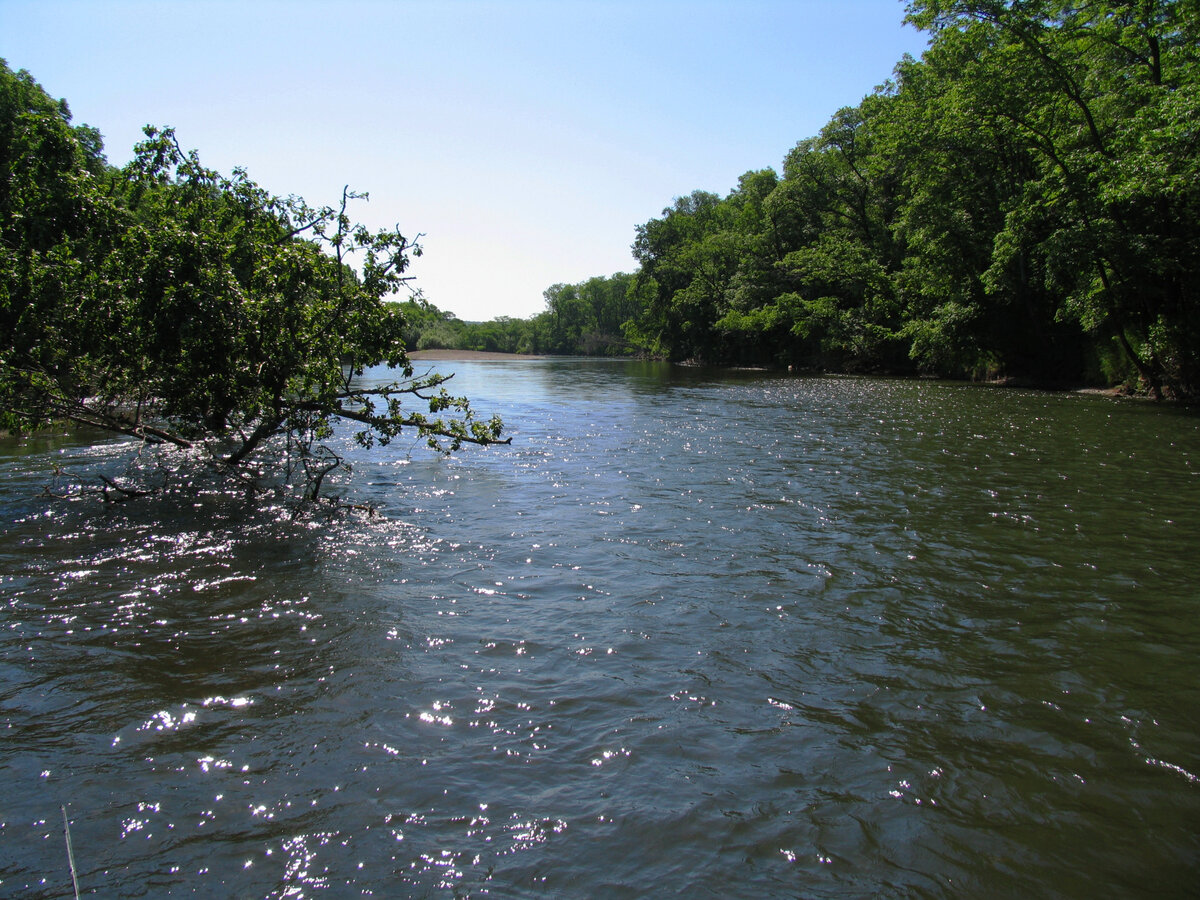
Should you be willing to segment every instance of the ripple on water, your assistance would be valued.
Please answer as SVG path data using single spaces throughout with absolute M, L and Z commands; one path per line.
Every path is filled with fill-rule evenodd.
M 1185 893 L 1194 882 L 1200 652 L 1189 550 L 1199 537 L 1196 420 L 1164 411 L 1075 397 L 865 379 L 804 379 L 688 372 L 638 364 L 525 361 L 500 369 L 466 365 L 456 386 L 482 404 L 503 399 L 515 447 L 452 458 L 375 454 L 339 492 L 386 515 L 296 518 L 219 495 L 157 508 L 35 501 L 51 461 L 78 481 L 94 466 L 119 466 L 127 444 L 55 446 L 1 456 L 5 531 L 0 546 L 0 709 L 8 802 L 0 818 L 0 893 L 66 896 L 55 805 L 67 803 L 83 888 L 119 896 L 646 896 L 986 896 Z

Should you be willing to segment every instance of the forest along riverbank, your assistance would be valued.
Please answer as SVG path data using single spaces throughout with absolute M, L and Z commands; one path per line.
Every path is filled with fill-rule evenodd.
M 507 360 L 511 361 L 544 359 L 544 356 L 470 350 L 437 349 L 431 350 L 409 351 L 408 356 L 415 361 L 428 360 L 432 361 L 453 360 Z
M 1200 781 L 1200 632 L 1193 554 L 1200 541 L 1200 419 L 1176 409 L 1099 397 L 923 381 L 804 377 L 680 368 L 646 361 L 454 360 L 455 387 L 506 419 L 514 444 L 441 457 L 398 444 L 371 450 L 331 491 L 382 514 L 294 520 L 285 512 L 210 493 L 183 504 L 54 502 L 39 494 L 49 479 L 114 474 L 137 447 L 125 441 L 0 442 L 0 766 L 6 790 L 0 825 L 0 895 L 70 896 L 59 803 L 66 806 L 84 895 L 523 897 L 999 897 L 1188 896 L 1197 882 Z

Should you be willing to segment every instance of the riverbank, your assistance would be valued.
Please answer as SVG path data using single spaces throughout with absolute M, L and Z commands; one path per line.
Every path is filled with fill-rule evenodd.
M 447 349 L 411 351 L 407 354 L 413 361 L 430 360 L 528 360 L 545 358 L 544 356 L 531 354 L 520 354 L 486 351 Z

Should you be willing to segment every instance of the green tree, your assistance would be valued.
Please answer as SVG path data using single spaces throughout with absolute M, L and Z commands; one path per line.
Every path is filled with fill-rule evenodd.
M 623 331 L 625 323 L 637 313 L 637 303 L 630 299 L 629 292 L 632 276 L 624 273 L 617 273 L 610 276 L 596 276 L 576 286 L 579 298 L 588 310 L 591 327 L 580 334 L 580 343 L 576 351 L 585 355 L 620 355 L 627 349 Z
M 688 196 L 679 198 L 658 218 L 638 227 L 633 252 L 640 265 L 638 292 L 650 298 L 634 328 L 651 350 L 676 359 L 720 360 L 719 334 L 714 325 L 727 310 L 727 291 L 732 285 L 743 250 L 737 232 L 730 227 L 729 209 L 717 194 L 697 190 Z
M 352 221 L 348 205 L 360 197 L 346 190 L 338 207 L 311 208 L 300 199 L 272 197 L 240 170 L 227 177 L 202 166 L 196 153 L 183 153 L 172 132 L 149 129 L 132 162 L 121 171 L 99 174 L 99 141 L 93 130 L 71 130 L 65 105 L 53 105 L 27 74 L 0 70 L 0 184 L 0 269 L 0 409 L 9 428 L 29 429 L 64 419 L 202 452 L 225 471 L 236 472 L 268 442 L 284 444 L 290 456 L 285 471 L 302 474 L 308 496 L 316 497 L 327 474 L 345 462 L 328 441 L 337 420 L 354 424 L 359 445 L 385 444 L 409 428 L 440 449 L 500 442 L 500 420 L 477 420 L 465 398 L 449 396 L 440 375 L 415 376 L 403 344 L 404 316 L 387 298 L 408 283 L 408 261 L 421 250 L 395 229 L 374 232 Z M 365 386 L 361 376 L 374 366 L 388 366 L 402 377 L 385 386 Z M 404 400 L 418 399 L 426 411 L 407 409 Z
M 904 363 L 896 330 L 900 324 L 892 277 L 899 260 L 891 229 L 896 213 L 899 165 L 876 150 L 878 124 L 892 101 L 888 94 L 878 91 L 856 108 L 841 109 L 817 137 L 800 142 L 786 158 L 782 180 L 770 171 L 745 174 L 725 201 L 738 249 L 737 269 L 725 292 L 725 311 L 714 327 L 725 336 L 724 357 L 732 361 L 785 363 L 827 369 L 893 369 Z
M 0 371 L 0 413 L 7 428 L 20 424 L 16 411 L 49 386 L 50 373 L 63 372 L 63 381 L 83 375 L 88 361 L 75 359 L 81 344 L 89 338 L 88 323 L 75 301 L 83 272 L 95 272 L 112 253 L 123 226 L 123 214 L 100 187 L 105 170 L 99 137 L 93 129 L 71 127 L 67 103 L 53 101 L 25 70 L 13 74 L 0 60 Z M 72 393 L 81 389 L 79 384 L 67 384 Z
M 1136 0 L 1081 3 L 1064 0 L 1006 3 L 995 0 L 931 0 L 908 4 L 909 20 L 935 33 L 934 47 L 969 42 L 972 49 L 955 79 L 987 119 L 1003 124 L 1036 161 L 1036 168 L 1023 183 L 1019 199 L 1007 208 L 983 282 L 989 293 L 1010 291 L 1023 280 L 1022 268 L 1034 254 L 1044 260 L 1046 285 L 1056 299 L 1056 317 L 1072 318 L 1098 338 L 1112 338 L 1151 391 L 1193 395 L 1200 391 L 1200 264 L 1198 260 L 1200 157 L 1196 152 L 1195 123 L 1200 115 L 1200 7 L 1192 0 Z
M 986 280 L 994 259 L 996 236 L 1004 229 L 1007 213 L 1019 205 L 1038 169 L 1036 156 L 1010 119 L 991 113 L 978 94 L 997 88 L 995 79 L 964 79 L 987 53 L 978 35 L 952 33 L 943 35 L 920 63 L 907 59 L 897 68 L 900 88 L 883 129 L 889 153 L 905 161 L 904 198 L 894 230 L 906 256 L 897 277 L 897 292 L 903 299 L 907 321 L 903 331 L 911 346 L 911 355 L 923 369 L 945 375 L 1014 374 L 1041 380 L 1062 381 L 1078 375 L 1081 369 L 1082 334 L 1076 323 L 1062 321 L 1058 315 L 1060 300 L 1047 279 L 1046 259 L 1032 240 L 1012 255 L 1004 280 Z

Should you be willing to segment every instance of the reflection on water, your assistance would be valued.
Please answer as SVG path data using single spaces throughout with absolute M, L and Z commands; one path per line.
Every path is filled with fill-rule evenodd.
M 44 487 L 124 464 L 128 444 L 69 439 L 0 447 L 0 668 L 0 774 L 0 895 L 71 896 L 58 804 L 67 805 L 82 890 L 101 896 L 1120 896 L 1186 895 L 1197 884 L 1200 824 L 1200 628 L 1192 567 L 1200 530 L 1200 421 L 1183 412 L 1101 398 L 870 379 L 815 379 L 683 369 L 647 363 L 544 360 L 456 363 L 455 389 L 506 418 L 514 445 L 444 460 L 396 445 L 362 462 L 342 491 L 386 515 L 303 519 L 220 495 L 116 506 L 39 497 Z

